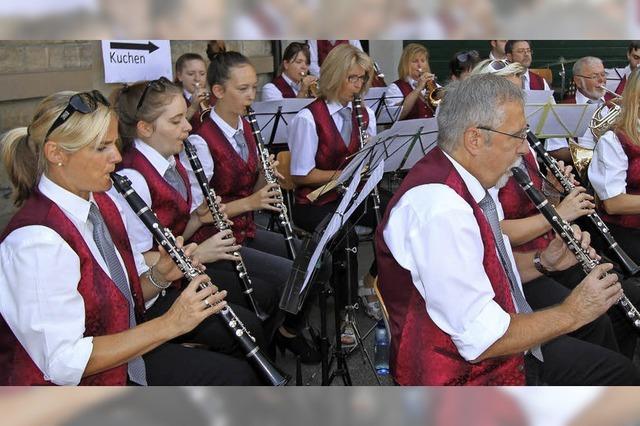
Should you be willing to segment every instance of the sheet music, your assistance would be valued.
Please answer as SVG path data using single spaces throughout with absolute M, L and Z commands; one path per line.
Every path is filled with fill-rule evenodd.
M 605 87 L 611 91 L 615 91 L 619 84 L 625 73 L 626 68 L 605 68 L 606 78 L 606 82 Z
M 598 106 L 597 104 L 547 104 L 543 105 L 525 105 L 525 112 L 527 121 L 533 131 L 539 138 L 576 137 L 584 135 L 588 127 L 589 122 Z
M 529 91 L 524 91 L 525 99 L 525 104 L 545 104 L 548 102 L 555 103 L 555 99 L 553 97 L 553 90 L 533 90 Z

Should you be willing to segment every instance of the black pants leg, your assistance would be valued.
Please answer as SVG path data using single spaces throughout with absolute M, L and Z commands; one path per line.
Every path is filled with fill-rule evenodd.
M 166 343 L 143 356 L 145 362 L 148 382 L 149 385 L 158 386 L 193 385 L 257 385 L 261 383 L 255 371 L 246 359 L 240 359 L 227 355 L 196 348 L 189 348 L 173 343 Z

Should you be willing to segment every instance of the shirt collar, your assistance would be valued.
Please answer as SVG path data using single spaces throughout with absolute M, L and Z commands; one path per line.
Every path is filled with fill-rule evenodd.
M 482 186 L 478 179 L 469 172 L 459 163 L 448 154 L 443 151 L 444 155 L 451 161 L 454 167 L 460 175 L 472 196 L 477 203 L 478 203 L 484 198 L 487 193 L 486 189 Z
M 175 167 L 175 159 L 173 156 L 169 156 L 169 158 L 165 158 L 157 151 L 152 147 L 146 143 L 141 140 L 136 138 L 134 142 L 135 144 L 135 148 L 139 150 L 142 154 L 152 165 L 161 176 L 163 176 L 169 167 Z
M 336 113 L 346 107 L 352 108 L 351 102 L 350 102 L 345 106 L 343 108 L 342 104 L 336 101 L 325 101 L 327 105 L 330 115 L 332 115 Z
M 40 179 L 38 186 L 40 192 L 55 203 L 59 207 L 63 210 L 66 215 L 73 218 L 79 222 L 87 223 L 89 211 L 91 204 L 94 200 L 92 192 L 89 201 L 85 200 L 60 186 L 43 174 Z
M 242 121 L 242 117 L 238 117 L 238 122 L 236 128 L 232 127 L 217 114 L 214 107 L 211 109 L 210 116 L 217 126 L 220 128 L 227 139 L 231 140 L 237 132 L 239 130 L 243 130 Z
M 299 90 L 300 85 L 296 83 L 284 73 L 281 74 L 281 75 L 287 84 L 296 90 L 296 91 Z
M 192 97 L 192 93 L 183 88 L 183 94 L 186 99 L 190 102 L 191 102 Z

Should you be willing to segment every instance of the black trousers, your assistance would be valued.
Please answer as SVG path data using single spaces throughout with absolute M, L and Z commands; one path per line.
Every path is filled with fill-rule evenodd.
M 148 383 L 154 385 L 167 385 L 238 384 L 254 384 L 259 382 L 254 370 L 249 364 L 236 339 L 220 317 L 215 315 L 207 318 L 192 331 L 169 342 L 144 355 L 145 362 L 147 367 Z M 241 306 L 229 303 L 231 308 L 250 333 L 256 339 L 256 343 L 263 351 L 267 347 L 261 324 L 254 313 Z M 147 319 L 156 318 L 167 312 L 181 292 L 172 286 L 164 296 L 160 296 L 147 312 Z M 206 345 L 206 349 L 184 347 L 180 343 L 195 343 Z
M 541 346 L 544 362 L 539 361 L 529 354 L 524 358 L 527 374 L 527 383 L 531 385 L 547 384 L 554 385 L 631 385 L 640 384 L 640 375 L 630 359 L 619 353 L 611 322 L 607 316 L 602 316 L 568 335 L 558 337 Z M 571 291 L 556 281 L 547 277 L 541 277 L 523 285 L 526 298 L 534 310 L 542 309 L 561 303 Z

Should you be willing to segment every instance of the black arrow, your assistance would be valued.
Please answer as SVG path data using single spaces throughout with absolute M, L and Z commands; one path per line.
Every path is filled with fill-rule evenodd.
M 110 42 L 110 49 L 135 50 L 146 50 L 150 53 L 152 53 L 158 49 L 158 46 L 149 41 L 148 43 L 142 44 L 135 43 L 117 42 Z

